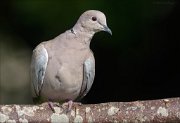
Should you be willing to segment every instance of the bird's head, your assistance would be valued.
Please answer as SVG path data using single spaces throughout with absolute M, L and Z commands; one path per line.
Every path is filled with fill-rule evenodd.
M 82 27 L 85 30 L 96 33 L 97 32 L 101 31 L 105 31 L 111 34 L 112 36 L 112 31 L 108 28 L 106 20 L 106 15 L 105 17 L 104 13 L 101 12 L 96 10 L 89 10 L 85 12 L 84 12 L 80 17 L 77 22 L 75 26 L 77 26 L 77 25 Z

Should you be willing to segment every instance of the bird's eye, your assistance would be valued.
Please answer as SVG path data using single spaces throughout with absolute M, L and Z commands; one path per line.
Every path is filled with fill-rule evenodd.
M 92 21 L 96 21 L 97 19 L 97 18 L 93 16 L 92 19 Z

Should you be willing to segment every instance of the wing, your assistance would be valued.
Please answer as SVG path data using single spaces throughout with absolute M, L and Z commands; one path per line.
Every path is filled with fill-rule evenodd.
M 84 63 L 83 69 L 84 71 L 83 76 L 83 80 L 81 90 L 78 98 L 77 99 L 78 101 L 82 99 L 89 91 L 93 83 L 95 74 L 95 62 L 94 57 L 92 54 Z
M 33 98 L 39 97 L 40 92 L 43 84 L 43 80 L 44 78 L 47 65 L 48 61 L 48 55 L 47 51 L 44 46 L 45 45 L 41 44 L 37 46 L 33 51 L 32 59 L 31 64 L 31 76 L 32 94 Z

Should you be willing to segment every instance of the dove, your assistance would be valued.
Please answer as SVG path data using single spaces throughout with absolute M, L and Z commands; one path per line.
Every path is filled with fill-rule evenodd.
M 108 27 L 106 21 L 106 16 L 101 12 L 97 10 L 88 10 L 83 13 L 79 18 L 74 26 L 70 29 L 59 35 L 53 39 L 48 41 L 41 42 L 33 51 L 31 63 L 31 85 L 32 95 L 34 102 L 43 102 L 50 101 L 57 102 L 78 101 L 82 99 L 89 91 L 93 83 L 95 75 L 95 59 L 93 53 L 90 48 L 90 43 L 95 33 L 102 31 L 106 31 L 112 35 L 111 31 Z

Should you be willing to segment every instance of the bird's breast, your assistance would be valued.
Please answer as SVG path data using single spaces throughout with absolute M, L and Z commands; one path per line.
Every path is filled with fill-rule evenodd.
M 74 99 L 77 97 L 81 89 L 83 78 L 83 66 L 85 59 L 86 56 L 88 52 L 88 50 L 80 50 L 68 48 L 64 48 L 60 47 L 62 48 L 57 49 L 52 52 L 48 54 L 49 59 L 45 75 L 45 79 L 43 89 L 44 87 L 43 95 L 45 96 L 47 95 L 48 97 L 59 98 L 66 99 L 64 98 Z

